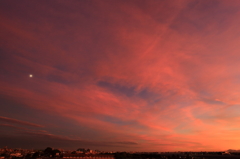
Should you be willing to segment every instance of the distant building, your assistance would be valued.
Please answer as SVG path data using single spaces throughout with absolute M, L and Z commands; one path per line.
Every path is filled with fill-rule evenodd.
M 223 153 L 221 154 L 223 155 L 231 155 L 231 153 L 227 151 Z
M 24 156 L 20 153 L 11 153 L 10 156 L 13 157 L 21 157 Z
M 87 154 L 89 155 L 81 154 L 65 154 L 64 153 L 63 158 L 76 158 L 83 159 L 87 159 L 91 158 L 92 159 L 115 159 L 114 155 L 99 154 Z

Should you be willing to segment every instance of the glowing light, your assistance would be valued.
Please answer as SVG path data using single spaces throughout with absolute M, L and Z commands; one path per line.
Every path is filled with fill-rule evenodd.
M 28 76 L 31 78 L 34 76 L 31 74 Z

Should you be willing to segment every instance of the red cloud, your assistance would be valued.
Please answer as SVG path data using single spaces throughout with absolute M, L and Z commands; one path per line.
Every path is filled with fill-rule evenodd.
M 239 142 L 237 135 L 239 119 L 238 109 L 239 101 L 239 54 L 238 21 L 239 13 L 236 9 L 240 6 L 235 2 L 228 3 L 222 2 L 192 2 L 188 1 L 171 3 L 167 2 L 95 2 L 57 2 L 52 5 L 42 2 L 29 2 L 32 7 L 26 8 L 24 4 L 18 5 L 9 2 L 9 10 L 2 10 L 0 26 L 2 38 L 1 47 L 4 53 L 0 61 L 1 71 L 0 94 L 21 103 L 34 110 L 41 110 L 46 113 L 69 119 L 86 128 L 85 136 L 92 137 L 90 131 L 100 132 L 99 141 L 106 140 L 106 145 L 111 147 L 111 142 L 116 142 L 120 145 L 132 145 L 132 149 L 137 148 L 142 150 L 156 146 L 156 150 L 192 150 L 192 148 L 202 150 L 213 150 L 224 149 L 230 146 L 236 147 Z M 40 125 L 1 116 L 0 121 L 35 127 L 44 127 Z M 53 125 L 67 127 L 53 120 Z M 53 136 L 57 135 L 60 131 L 54 130 Z M 63 132 L 69 136 L 74 132 Z M 36 11 L 42 14 L 28 14 Z M 29 73 L 33 74 L 33 78 L 28 77 Z M 218 142 L 225 143 L 219 146 Z
M 4 117 L 0 116 L 0 121 L 4 121 L 5 122 L 17 124 L 22 125 L 36 127 L 44 127 L 44 126 L 33 123 L 28 122 L 15 119 Z

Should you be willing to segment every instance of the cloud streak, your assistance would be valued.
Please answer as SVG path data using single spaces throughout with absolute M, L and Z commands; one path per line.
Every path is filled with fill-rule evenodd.
M 34 134 L 38 136 L 52 138 L 52 144 L 59 139 L 63 144 L 72 141 L 78 143 L 94 143 L 97 149 L 101 149 L 101 141 L 105 149 L 111 149 L 111 145 L 126 147 L 132 150 L 166 151 L 217 150 L 236 148 L 240 141 L 237 135 L 239 131 L 239 83 L 240 72 L 239 67 L 239 20 L 240 13 L 238 10 L 240 3 L 236 1 L 226 3 L 219 1 L 204 2 L 200 1 L 174 1 L 174 3 L 165 1 L 123 1 L 115 2 L 106 0 L 102 1 L 77 2 L 73 1 L 31 2 L 24 1 L 20 4 L 11 2 L 1 2 L 1 19 L 0 25 L 1 43 L 0 68 L 0 95 L 9 100 L 1 103 L 2 113 L 0 119 L 10 129 L 6 124 L 13 124 L 38 128 L 44 128 L 48 133 Z M 18 107 L 31 110 L 32 114 L 31 119 L 36 114 L 41 113 L 35 121 L 16 120 L 21 119 L 21 113 L 3 109 L 10 106 L 13 100 Z M 33 74 L 33 78 L 29 78 L 28 74 Z M 225 143 L 219 146 L 218 142 Z M 69 139 L 60 138 L 64 136 Z
M 44 127 L 44 126 L 33 123 L 28 122 L 15 119 L 5 117 L 1 116 L 0 117 L 0 121 L 9 123 L 22 125 L 26 126 L 37 127 Z

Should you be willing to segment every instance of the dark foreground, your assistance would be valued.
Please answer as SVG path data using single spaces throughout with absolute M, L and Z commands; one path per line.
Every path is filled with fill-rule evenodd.
M 54 149 L 50 147 L 45 148 L 47 149 L 41 150 L 18 149 L 10 149 L 6 147 L 0 149 L 0 159 L 240 159 L 240 150 L 228 150 L 224 152 L 106 152 L 97 150 L 93 150 L 95 151 L 89 149 L 79 148 L 75 151 L 67 151 L 58 149 Z

